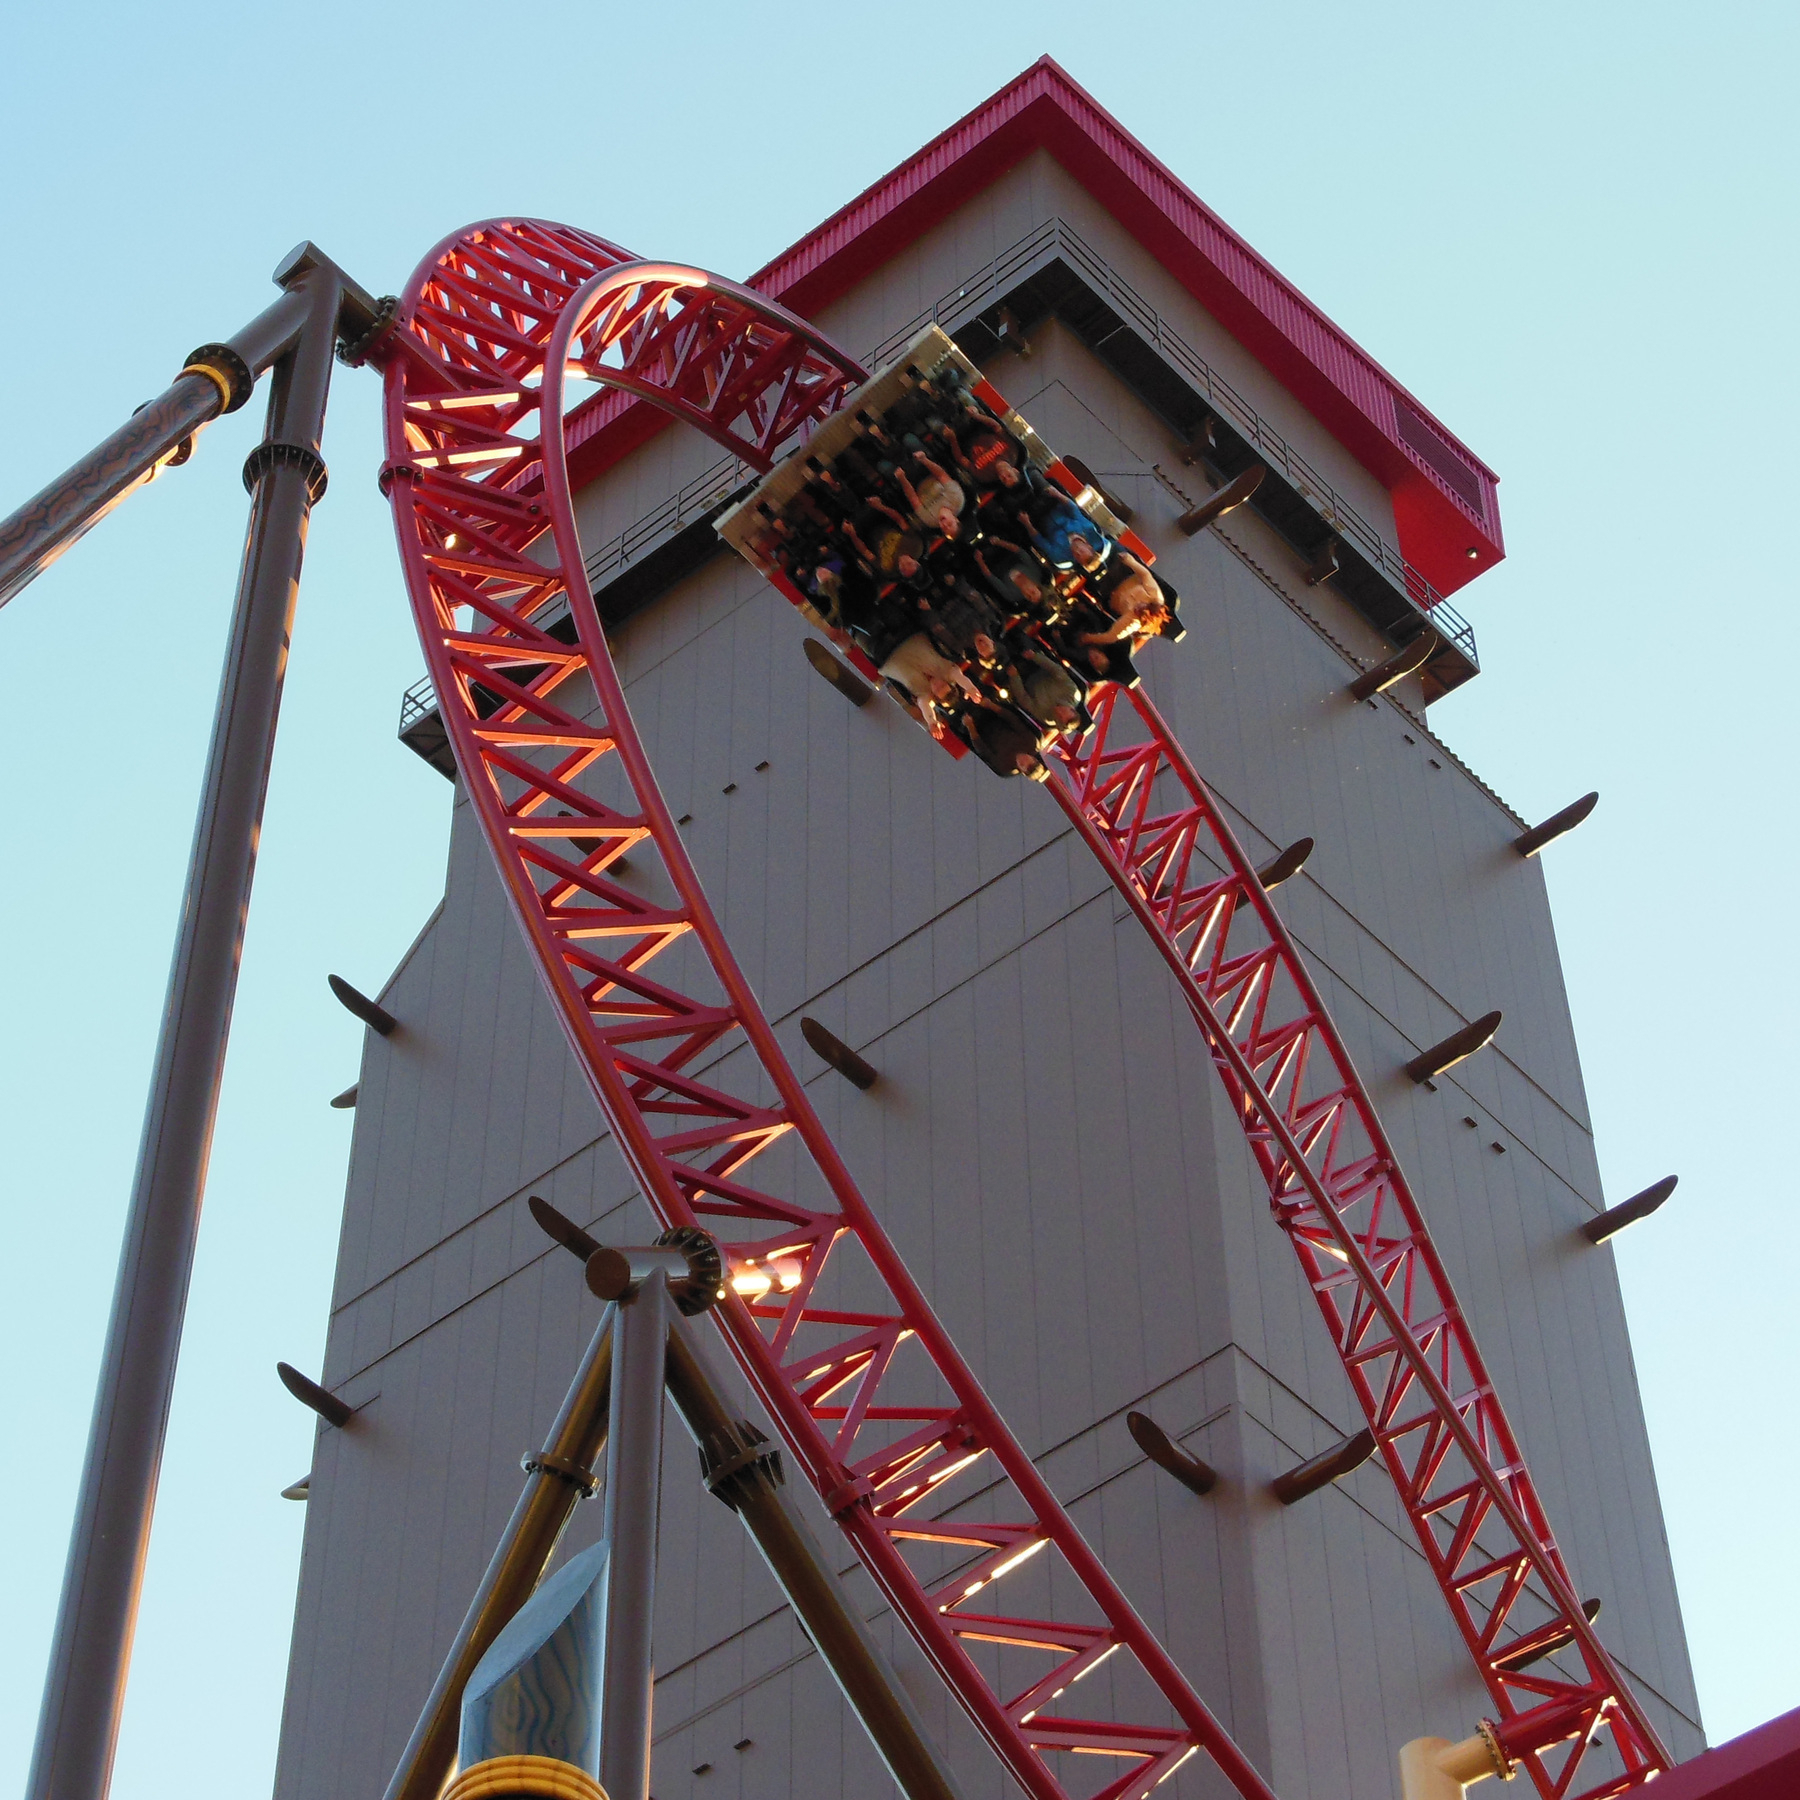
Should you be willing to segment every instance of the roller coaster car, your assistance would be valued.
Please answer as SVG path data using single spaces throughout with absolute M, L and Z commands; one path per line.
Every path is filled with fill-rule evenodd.
M 933 325 L 919 334 L 717 523 L 719 534 L 792 602 L 872 683 L 885 686 L 957 758 L 972 748 L 997 774 L 1043 773 L 1019 742 L 1045 749 L 1059 733 L 1086 730 L 1088 697 L 1109 685 L 1136 687 L 1131 638 L 1090 641 L 1113 628 L 1122 554 L 1149 570 L 1155 554 L 1109 510 L 1101 494 L 1066 466 L 941 330 Z M 882 665 L 923 631 L 939 655 L 926 694 Z M 1182 638 L 1176 590 L 1152 574 L 1167 615 L 1153 634 L 1147 619 L 1135 637 Z M 1074 701 L 1056 700 L 1052 662 L 1068 676 Z

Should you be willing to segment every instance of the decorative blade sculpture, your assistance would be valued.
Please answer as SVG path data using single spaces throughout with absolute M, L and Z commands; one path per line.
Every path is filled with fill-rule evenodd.
M 543 1796 L 548 1800 L 605 1800 L 597 1780 L 600 1754 L 600 1686 L 603 1589 L 610 1547 L 604 1540 L 573 1558 L 522 1607 L 479 1662 L 464 1691 L 459 1752 L 460 1772 L 445 1800 L 480 1800 L 484 1796 Z

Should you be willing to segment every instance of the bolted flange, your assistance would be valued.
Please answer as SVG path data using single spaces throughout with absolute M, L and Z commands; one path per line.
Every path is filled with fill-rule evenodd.
M 274 467 L 284 465 L 298 468 L 306 476 L 310 503 L 316 504 L 322 499 L 328 487 L 328 470 L 323 458 L 309 447 L 293 443 L 264 441 L 251 451 L 243 467 L 243 481 L 247 492 L 254 495 L 262 479 Z
M 698 1445 L 702 1475 L 708 1490 L 736 1513 L 750 1489 L 759 1483 L 769 1491 L 781 1487 L 785 1478 L 779 1452 L 756 1427 L 742 1420 L 734 1422 L 730 1429 L 708 1434 Z
M 220 386 L 223 400 L 222 411 L 228 413 L 239 409 L 248 401 L 255 385 L 255 375 L 244 358 L 227 344 L 211 343 L 196 348 L 187 358 L 181 374 L 196 373 L 208 377 Z

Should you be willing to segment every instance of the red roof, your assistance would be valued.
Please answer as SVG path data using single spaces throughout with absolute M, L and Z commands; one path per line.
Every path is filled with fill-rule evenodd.
M 1504 555 L 1494 474 L 1415 399 L 1252 249 L 1047 56 L 751 277 L 749 284 L 805 316 L 815 315 L 1039 148 L 1047 151 L 1391 491 L 1402 553 L 1442 592 L 1451 592 Z M 599 397 L 570 422 L 571 473 L 589 481 L 667 422 L 647 404 L 617 392 Z
M 1800 1792 L 1800 1709 L 1796 1709 L 1669 1771 L 1647 1791 L 1657 1800 L 1793 1800 Z

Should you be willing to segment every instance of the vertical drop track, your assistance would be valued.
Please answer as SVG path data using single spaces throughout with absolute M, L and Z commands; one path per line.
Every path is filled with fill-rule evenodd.
M 1195 1754 L 1208 1756 L 1245 1800 L 1273 1797 L 1111 1580 L 957 1354 L 831 1145 L 723 938 L 634 730 L 585 576 L 566 466 L 563 390 L 572 377 L 626 389 L 688 419 L 758 470 L 843 403 L 865 372 L 807 325 L 749 290 L 679 265 L 641 263 L 589 233 L 507 219 L 470 227 L 437 247 L 415 273 L 386 346 L 386 467 L 409 594 L 458 766 L 559 1017 L 637 1181 L 664 1225 L 703 1223 L 719 1238 L 736 1281 L 715 1316 L 788 1448 L 890 1603 L 1010 1772 L 1033 1800 L 1140 1800 Z M 1112 694 L 1086 744 L 1058 761 L 1051 788 L 1180 979 L 1431 1564 L 1500 1710 L 1502 1735 L 1548 1799 L 1606 1800 L 1667 1762 L 1579 1608 L 1523 1465 L 1405 1181 L 1310 980 L 1215 804 L 1148 702 Z M 1502 1661 L 1570 1632 L 1582 1674 L 1504 1673 Z M 1586 1744 L 1609 1732 L 1618 1752 L 1595 1785 L 1578 1786 Z M 633 851 L 631 886 L 613 865 Z

